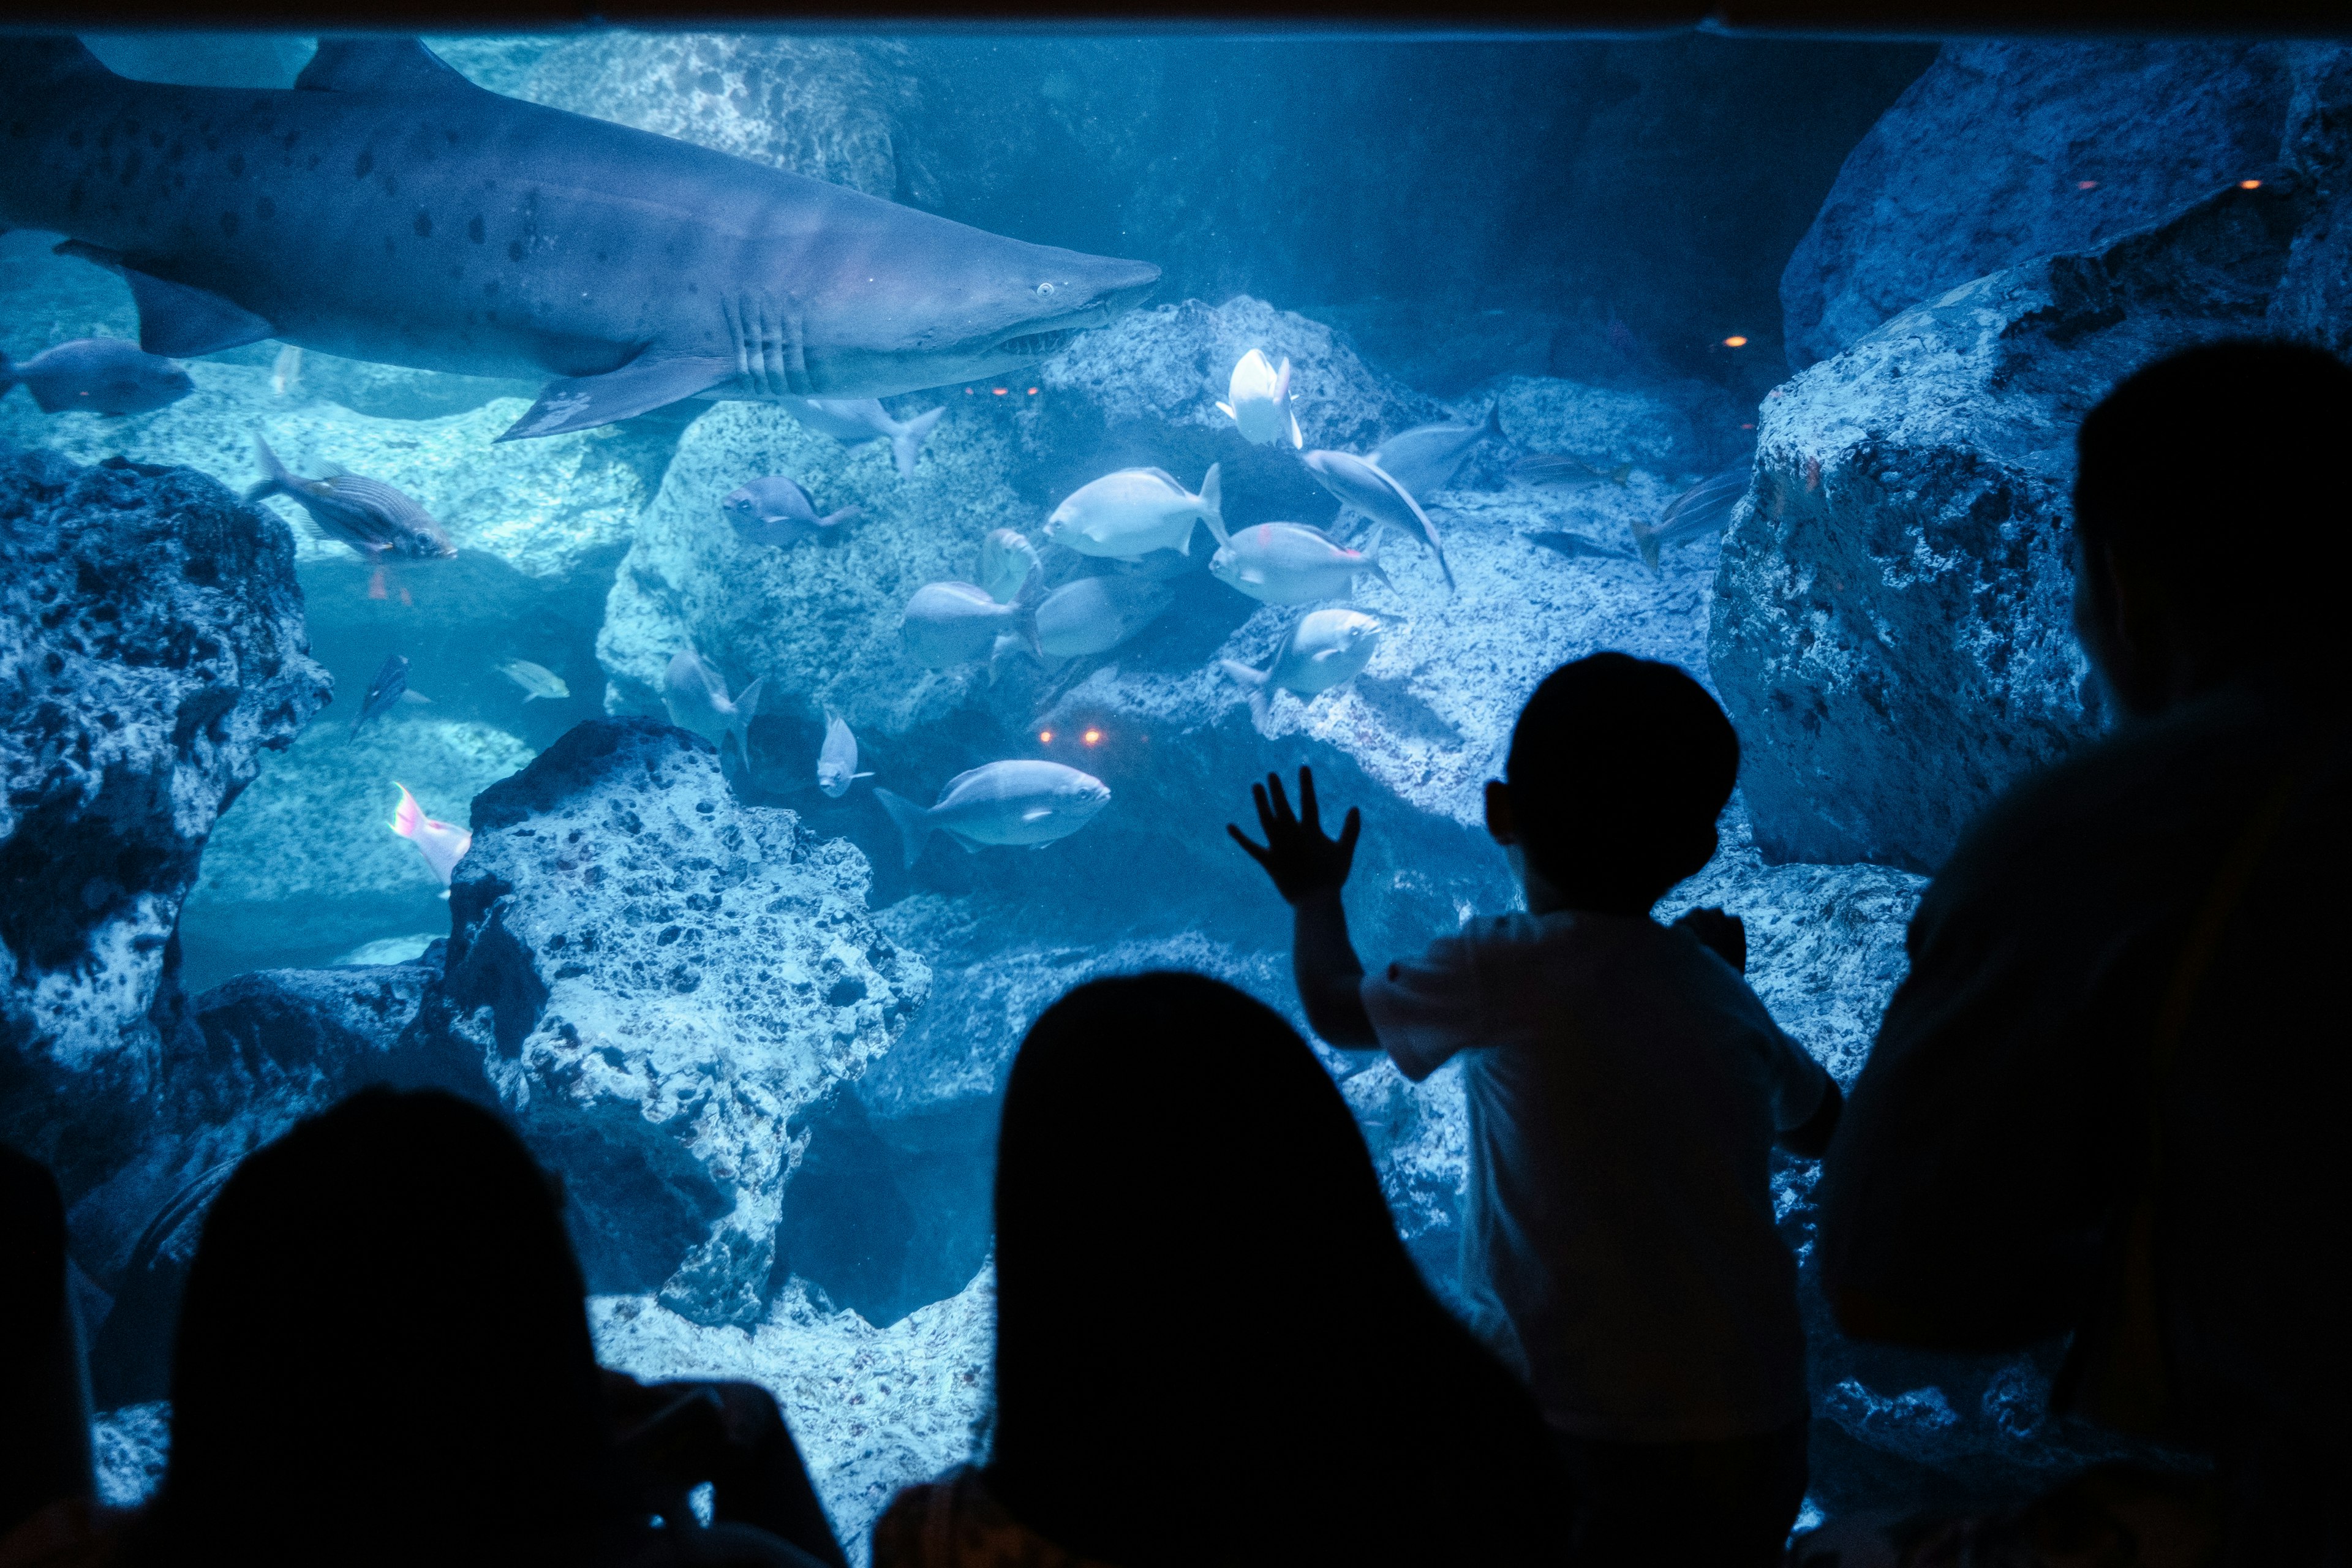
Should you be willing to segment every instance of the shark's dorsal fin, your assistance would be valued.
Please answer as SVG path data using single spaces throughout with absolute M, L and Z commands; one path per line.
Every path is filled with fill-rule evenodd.
M 299 89 L 324 91 L 438 91 L 472 88 L 474 84 L 415 38 L 323 39 L 293 84 Z

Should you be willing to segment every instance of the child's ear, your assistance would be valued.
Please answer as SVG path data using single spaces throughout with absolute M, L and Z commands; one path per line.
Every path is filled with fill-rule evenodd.
M 1498 845 L 1510 846 L 1517 843 L 1517 830 L 1507 784 L 1502 780 L 1489 780 L 1485 786 L 1485 822 L 1491 837 Z

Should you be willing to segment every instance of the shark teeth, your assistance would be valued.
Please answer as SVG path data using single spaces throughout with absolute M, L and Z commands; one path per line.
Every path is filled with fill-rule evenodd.
M 1017 336 L 1000 343 L 1000 353 L 1025 358 L 1042 358 L 1055 353 L 1076 334 L 1072 330 L 1054 330 Z

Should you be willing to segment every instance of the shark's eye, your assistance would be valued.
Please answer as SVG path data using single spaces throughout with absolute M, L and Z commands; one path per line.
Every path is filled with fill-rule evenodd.
M 1050 296 L 1056 291 L 1057 285 L 1049 281 L 1037 283 L 1034 292 L 1041 297 Z

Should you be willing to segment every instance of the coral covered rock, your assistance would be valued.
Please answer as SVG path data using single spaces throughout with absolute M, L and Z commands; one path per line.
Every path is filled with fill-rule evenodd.
M 2231 188 L 2168 222 L 2093 251 L 2055 256 L 1971 282 L 1897 317 L 1838 357 L 1804 372 L 1765 401 L 1753 483 L 1727 538 L 1715 589 L 1710 658 L 1717 684 L 1747 745 L 1743 781 L 1759 845 L 1770 858 L 1840 862 L 1864 859 L 1932 869 L 1968 823 L 2004 784 L 2096 733 L 2101 713 L 2072 630 L 2069 507 L 2074 432 L 2088 408 L 2129 371 L 2188 343 L 2261 330 L 2306 205 L 2287 192 Z
M 72 1203 L 131 1157 L 138 1136 L 165 1107 L 165 1058 L 186 1026 L 180 1012 L 174 929 L 218 816 L 253 779 L 263 751 L 284 746 L 328 697 L 326 675 L 309 657 L 289 531 L 200 474 L 112 462 L 88 469 L 46 453 L 0 458 L 0 931 L 10 970 L 0 997 L 0 1137 L 52 1164 Z
M 415 1028 L 446 1034 L 476 1052 L 523 1134 L 568 1184 L 591 1280 L 609 1289 L 660 1286 L 664 1302 L 700 1322 L 751 1322 L 765 1311 L 777 1224 L 806 1135 L 794 1120 L 895 1041 L 929 986 L 929 970 L 883 938 L 865 913 L 866 864 L 852 847 L 807 836 L 792 812 L 738 804 L 707 742 L 647 720 L 591 721 L 474 802 L 472 847 L 456 872 L 446 981 L 428 994 Z

